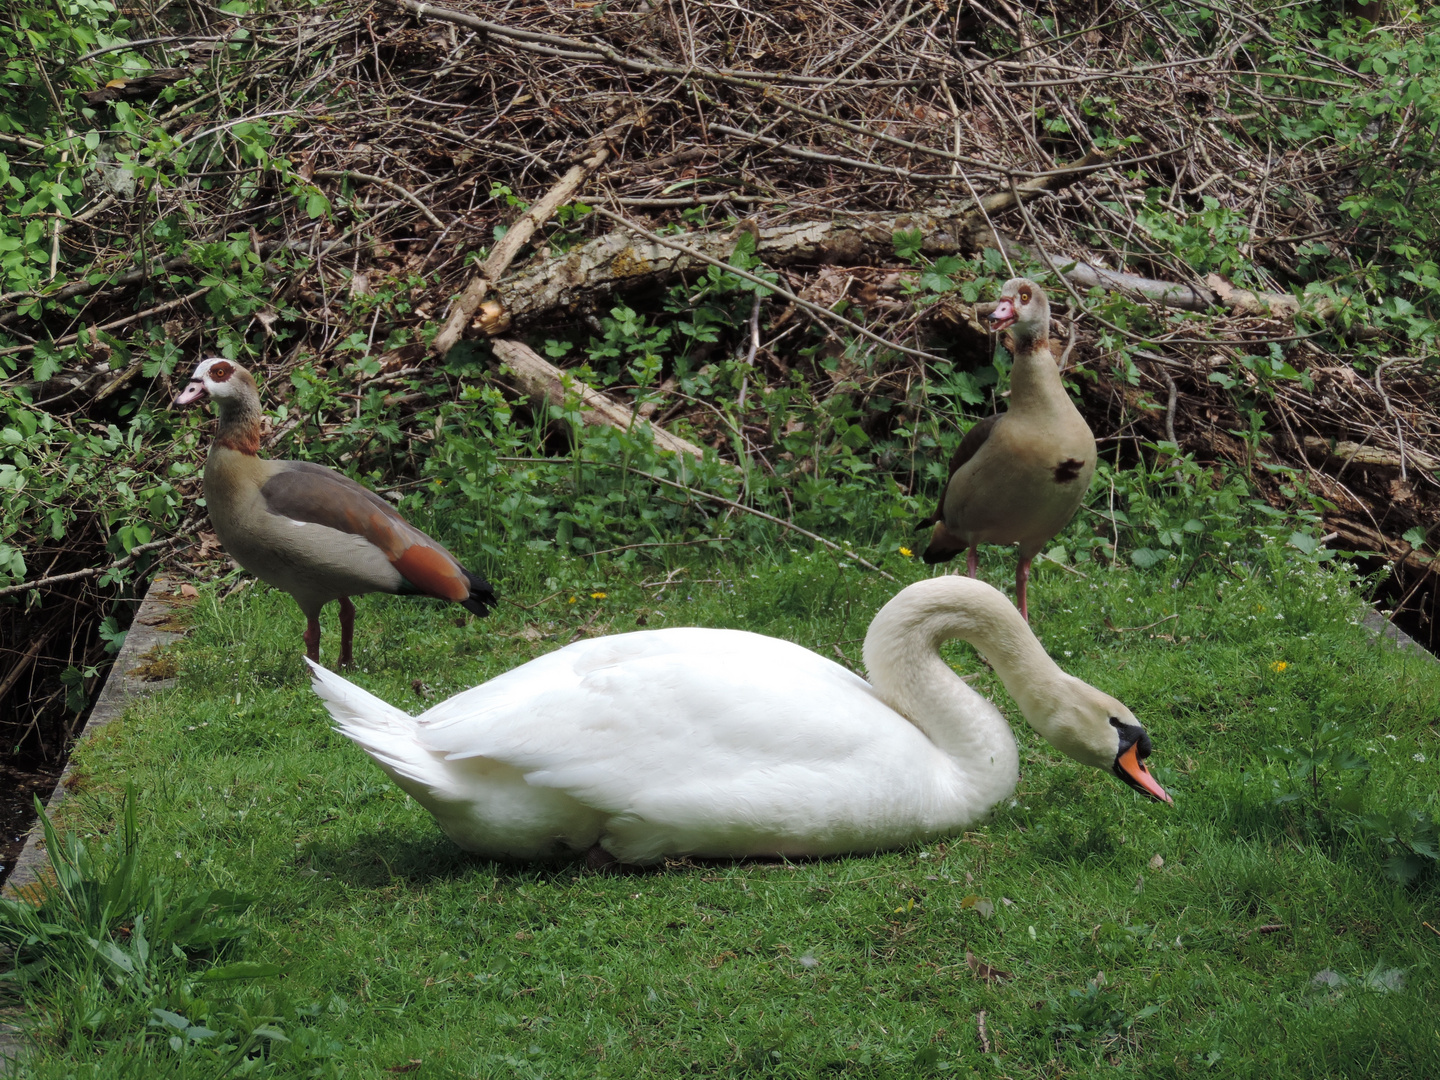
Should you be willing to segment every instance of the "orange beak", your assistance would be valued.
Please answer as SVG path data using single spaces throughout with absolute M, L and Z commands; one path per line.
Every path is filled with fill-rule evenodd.
M 1154 778 L 1140 759 L 1138 754 L 1139 746 L 1137 741 L 1116 757 L 1115 766 L 1116 773 L 1129 784 L 1158 801 L 1173 805 L 1173 799 Z

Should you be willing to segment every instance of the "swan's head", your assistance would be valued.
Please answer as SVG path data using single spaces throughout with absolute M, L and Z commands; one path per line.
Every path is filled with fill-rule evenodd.
M 1062 704 L 1052 712 L 1042 732 L 1051 744 L 1076 761 L 1110 772 L 1128 785 L 1155 800 L 1170 803 L 1174 802 L 1144 764 L 1152 749 L 1149 736 L 1130 711 L 1120 701 L 1072 677 L 1072 692 L 1065 695 Z
M 1048 299 L 1043 289 L 1031 280 L 1024 278 L 1013 278 L 1006 282 L 990 318 L 992 327 L 998 332 L 1011 327 L 1017 342 L 1043 341 L 1048 337 L 1050 320 Z
M 258 394 L 253 378 L 247 370 L 234 362 L 223 358 L 209 358 L 200 362 L 186 387 L 175 399 L 176 405 L 188 405 L 209 394 L 223 409 L 226 402 L 242 400 L 249 396 Z

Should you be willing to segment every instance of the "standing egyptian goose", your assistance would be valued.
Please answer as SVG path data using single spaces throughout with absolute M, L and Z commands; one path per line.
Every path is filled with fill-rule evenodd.
M 1030 725 L 1068 758 L 1110 773 L 1153 800 L 1173 801 L 1143 763 L 1152 748 L 1147 734 L 1124 704 L 1057 667 L 1006 597 L 983 582 L 946 575 L 911 584 L 886 603 L 869 626 L 863 649 L 869 681 L 792 642 L 738 630 L 682 628 L 635 632 L 575 642 L 452 697 L 415 718 L 312 662 L 313 685 L 340 732 L 358 744 L 398 785 L 427 809 L 457 845 L 486 856 L 531 859 L 585 852 L 643 865 L 670 856 L 807 856 L 873 851 L 960 832 L 1015 792 L 1020 762 L 1014 735 L 999 709 L 955 674 L 938 649 L 949 638 L 966 639 L 990 662 Z
M 965 549 L 968 575 L 976 576 L 976 549 L 980 543 L 1020 545 L 1016 582 L 1017 607 L 1028 621 L 1027 585 L 1032 559 L 1070 521 L 1080 505 L 1097 465 L 1094 435 L 1064 390 L 1048 340 L 1050 320 L 1048 300 L 1042 288 L 1026 278 L 1007 280 L 991 318 L 995 329 L 1012 329 L 1014 353 L 1008 411 L 985 418 L 965 434 L 950 463 L 949 478 L 936 512 L 919 525 L 935 525 L 923 558 L 926 563 L 946 562 Z
M 338 472 L 312 463 L 260 459 L 261 406 L 256 384 L 248 370 L 224 358 L 202 360 L 176 403 L 183 406 L 209 395 L 217 405 L 220 423 L 204 469 L 204 491 L 210 520 L 225 550 L 248 572 L 293 596 L 306 618 L 306 656 L 318 662 L 320 610 L 330 600 L 340 600 L 341 666 L 351 665 L 354 613 L 350 596 L 371 592 L 418 594 L 456 602 L 481 616 L 496 602 L 491 584 L 463 567 L 447 549 L 406 522 L 381 498 Z

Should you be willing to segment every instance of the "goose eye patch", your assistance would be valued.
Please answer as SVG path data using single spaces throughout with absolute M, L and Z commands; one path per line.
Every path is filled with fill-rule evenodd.
M 215 382 L 224 382 L 228 380 L 233 373 L 234 369 L 233 365 L 227 362 L 215 363 L 210 367 L 207 373 L 208 377 Z

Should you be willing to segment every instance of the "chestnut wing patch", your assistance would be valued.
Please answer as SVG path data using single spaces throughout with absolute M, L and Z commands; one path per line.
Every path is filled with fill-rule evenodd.
M 1055 467 L 1053 475 L 1056 483 L 1069 483 L 1079 478 L 1085 464 L 1081 459 L 1067 458 Z
M 471 589 L 462 569 L 442 547 L 411 526 L 380 497 L 354 481 L 330 469 L 307 462 L 289 462 L 260 488 L 269 512 L 363 537 L 382 551 L 399 572 L 418 591 L 444 599 L 465 600 Z

